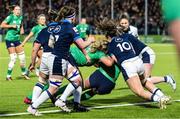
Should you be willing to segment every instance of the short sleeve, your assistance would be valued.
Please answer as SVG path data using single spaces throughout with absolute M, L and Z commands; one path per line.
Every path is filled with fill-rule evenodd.
M 11 15 L 10 15 L 6 17 L 4 21 L 4 22 L 9 23 L 11 21 L 12 17 Z
M 34 26 L 31 30 L 32 33 L 36 34 L 37 30 L 36 26 Z
M 81 38 L 76 27 L 72 27 L 72 34 L 74 41 L 75 41 L 80 38 Z

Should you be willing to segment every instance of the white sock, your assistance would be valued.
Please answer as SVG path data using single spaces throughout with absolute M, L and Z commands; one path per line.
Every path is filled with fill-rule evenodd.
M 154 95 L 153 93 L 152 97 L 152 101 L 155 102 L 159 102 L 160 101 L 160 97 L 158 95 Z
M 49 99 L 49 96 L 48 91 L 44 91 L 39 97 L 36 101 L 35 99 L 35 101 L 32 105 L 33 108 L 38 108 L 41 104 Z
M 159 88 L 155 88 L 153 91 L 153 94 L 157 95 L 161 97 L 165 95 L 163 93 Z
M 37 100 L 38 96 L 39 97 L 43 90 L 44 86 L 43 84 L 37 83 L 34 87 L 33 89 L 32 102 L 36 102 L 34 101 Z
M 73 85 L 72 85 L 70 82 L 61 96 L 60 98 L 62 101 L 66 101 L 68 96 L 72 94 L 72 93 L 75 89 Z
M 74 102 L 76 102 L 80 104 L 81 97 L 82 91 L 82 87 L 80 85 L 74 92 L 73 94 L 74 98 Z

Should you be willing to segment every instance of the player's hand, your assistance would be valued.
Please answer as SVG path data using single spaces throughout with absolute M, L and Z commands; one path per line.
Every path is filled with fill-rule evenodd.
M 31 64 L 31 67 L 30 65 L 29 69 L 32 73 L 35 69 L 35 66 Z
M 17 26 L 15 23 L 13 26 L 12 24 L 12 28 L 15 28 L 16 30 Z
M 24 47 L 25 43 L 21 43 L 21 45 L 19 46 Z
M 95 42 L 95 37 L 91 35 L 90 35 L 87 40 L 91 42 L 91 43 Z

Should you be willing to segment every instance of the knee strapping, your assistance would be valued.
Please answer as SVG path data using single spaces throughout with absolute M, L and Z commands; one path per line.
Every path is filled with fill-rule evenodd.
M 76 81 L 80 76 L 79 71 L 76 69 L 75 69 L 69 74 L 68 75 L 68 80 L 72 82 Z
M 26 61 L 25 59 L 25 55 L 24 51 L 20 53 L 18 53 L 18 54 L 20 62 L 20 64 L 25 65 Z
M 10 54 L 10 60 L 8 68 L 9 66 L 9 68 L 13 68 L 15 63 L 16 63 L 17 55 L 16 53 L 12 53 L 14 54 Z
M 62 81 L 58 79 L 52 78 L 50 80 L 50 85 L 54 87 L 60 87 L 62 83 Z

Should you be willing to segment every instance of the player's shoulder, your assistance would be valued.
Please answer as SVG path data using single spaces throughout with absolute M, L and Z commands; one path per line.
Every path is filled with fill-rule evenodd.
M 130 30 L 138 30 L 137 27 L 130 25 L 129 28 L 130 26 Z

